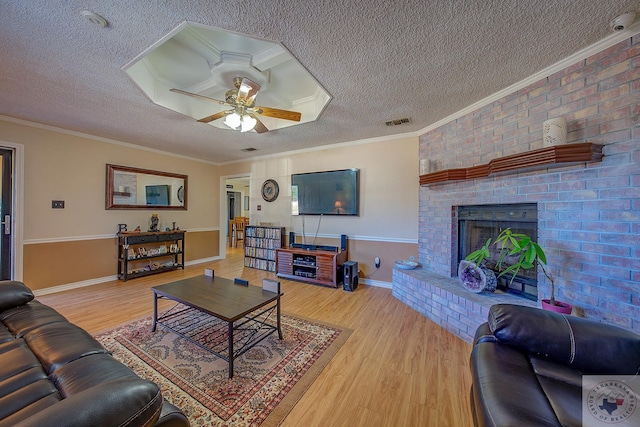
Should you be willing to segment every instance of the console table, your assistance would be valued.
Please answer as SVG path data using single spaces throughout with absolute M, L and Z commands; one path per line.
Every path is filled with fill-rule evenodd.
M 178 268 L 184 269 L 184 230 L 173 230 L 161 232 L 124 232 L 118 233 L 118 263 L 117 272 L 118 278 L 124 281 L 132 278 L 174 270 Z
M 277 276 L 280 277 L 337 288 L 342 278 L 338 271 L 340 266 L 347 260 L 347 251 L 339 251 L 311 250 L 300 248 L 283 248 L 276 250 L 276 268 Z

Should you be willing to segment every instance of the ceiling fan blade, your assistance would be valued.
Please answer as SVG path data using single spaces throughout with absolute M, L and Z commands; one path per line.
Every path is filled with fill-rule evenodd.
M 292 111 L 278 109 L 266 107 L 260 107 L 256 107 L 253 109 L 255 113 L 270 117 L 281 119 L 296 121 L 301 121 L 301 113 Z
M 228 110 L 226 111 L 222 111 L 206 117 L 201 119 L 197 120 L 198 122 L 207 123 L 216 120 L 225 116 L 234 111 L 232 110 Z
M 252 114 L 248 114 L 256 120 L 256 124 L 254 128 L 255 131 L 259 134 L 263 133 L 268 132 L 268 130 L 264 124 L 259 120 L 259 118 Z
M 245 77 L 242 80 L 238 88 L 238 92 L 237 99 L 238 103 L 244 103 L 247 107 L 253 104 L 256 96 L 261 87 L 260 85 Z
M 221 105 L 229 106 L 233 106 L 232 104 L 226 103 L 228 102 L 218 100 L 205 96 L 194 93 L 189 92 L 178 89 L 173 88 L 169 90 L 172 92 L 181 94 L 209 101 L 220 104 Z

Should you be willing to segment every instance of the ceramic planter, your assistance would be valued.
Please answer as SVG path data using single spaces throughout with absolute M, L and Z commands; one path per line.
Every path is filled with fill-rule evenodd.
M 541 302 L 542 308 L 546 310 L 551 311 L 557 312 L 565 314 L 571 314 L 572 310 L 572 305 L 558 301 L 556 301 L 555 305 L 552 305 L 549 299 L 542 299 Z

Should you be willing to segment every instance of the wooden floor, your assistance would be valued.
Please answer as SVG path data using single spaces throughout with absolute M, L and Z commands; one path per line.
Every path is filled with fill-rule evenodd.
M 354 293 L 281 279 L 284 312 L 319 320 L 351 329 L 353 334 L 281 424 L 286 427 L 337 426 L 457 426 L 472 426 L 469 402 L 470 377 L 469 358 L 471 346 L 427 319 L 393 297 L 390 289 L 360 285 Z M 242 277 L 258 285 L 263 277 L 275 278 L 275 274 L 243 267 L 242 249 L 229 249 L 226 260 L 191 266 L 185 269 L 131 280 L 110 282 L 37 297 L 40 301 L 55 308 L 70 320 L 93 334 L 132 319 L 150 315 L 152 311 L 152 293 L 150 287 L 187 277 L 202 275 L 205 267 L 216 269 L 214 274 L 229 278 Z

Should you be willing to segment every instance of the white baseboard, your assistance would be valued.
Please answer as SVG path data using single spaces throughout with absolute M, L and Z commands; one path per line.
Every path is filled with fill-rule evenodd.
M 40 289 L 33 292 L 35 296 L 40 296 L 84 287 L 106 282 L 117 280 L 117 274 L 112 276 L 109 276 L 71 283 Z M 193 265 L 215 261 L 222 259 L 218 256 L 185 262 L 185 266 Z
M 371 286 L 379 287 L 383 288 L 392 289 L 392 283 L 388 282 L 381 281 L 363 278 L 364 279 L 360 279 L 360 283 Z
M 63 291 L 84 287 L 106 282 L 111 281 L 117 280 L 117 275 L 116 275 L 99 278 L 96 278 L 83 281 L 50 287 L 33 291 L 35 296 L 40 296 Z

